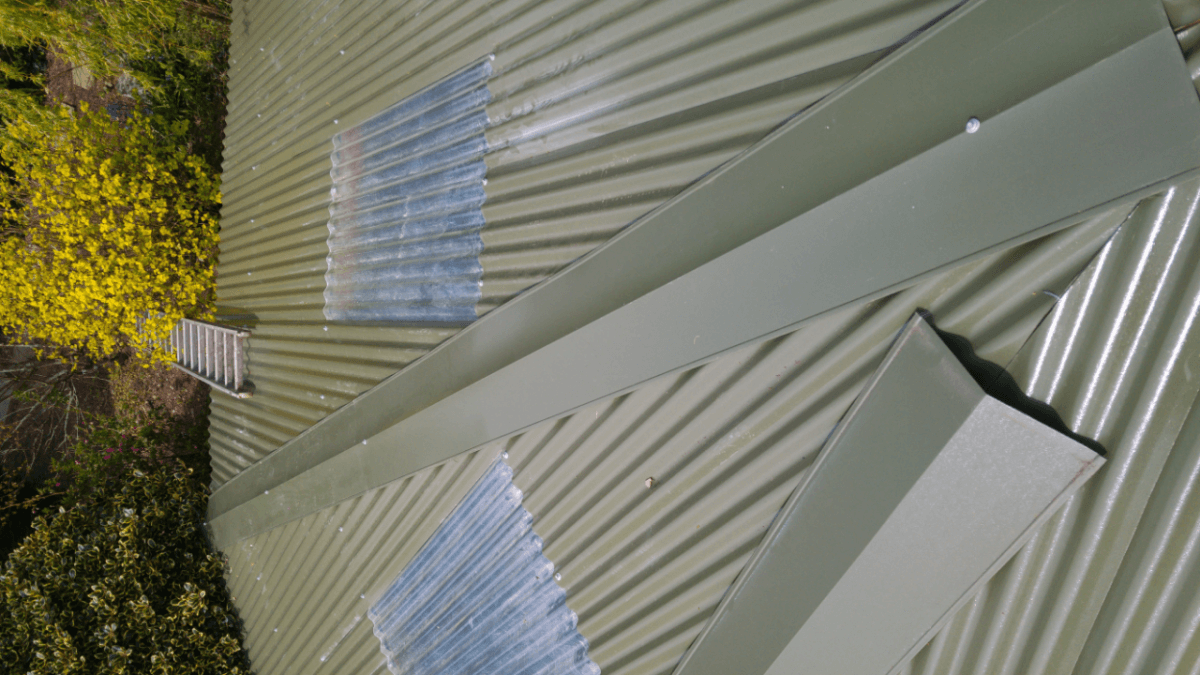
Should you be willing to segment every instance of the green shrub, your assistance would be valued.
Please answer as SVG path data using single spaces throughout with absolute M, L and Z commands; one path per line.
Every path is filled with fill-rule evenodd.
M 131 472 L 158 473 L 165 467 L 181 466 L 190 470 L 195 477 L 208 474 L 208 455 L 205 448 L 207 437 L 206 425 L 170 416 L 158 406 L 150 405 L 146 411 L 130 416 L 119 410 L 114 416 L 97 416 L 87 421 L 86 437 L 61 458 L 51 459 L 55 476 L 55 486 L 46 486 L 45 491 L 61 498 L 61 503 L 68 508 L 80 502 L 85 502 L 103 486 L 119 484 Z M 196 480 L 201 486 L 205 480 Z
M 249 673 L 248 660 L 239 640 L 239 624 L 223 580 L 223 561 L 209 550 L 200 524 L 207 497 L 188 471 L 133 471 L 117 480 L 101 481 L 87 500 L 70 509 L 35 521 L 34 532 L 9 558 L 0 581 L 0 666 L 4 672 L 42 674 L 95 673 L 99 674 L 148 673 L 199 675 Z
M 214 56 L 204 38 L 209 25 L 215 22 L 223 25 L 228 19 L 228 4 L 222 0 L 199 2 L 188 0 L 96 0 L 64 2 L 59 0 L 0 0 L 0 44 L 7 46 L 46 44 L 60 53 L 65 60 L 76 66 L 87 66 L 96 76 L 107 77 L 125 72 L 130 62 L 160 56 L 167 51 L 178 53 L 191 63 L 199 64 L 211 60 Z
M 184 140 L 186 123 L 162 124 L 136 114 L 124 122 L 114 121 L 102 112 L 75 114 L 64 108 L 47 126 L 18 120 L 7 125 L 7 137 L 0 139 L 0 159 L 13 173 L 0 181 L 0 197 L 5 205 L 6 235 L 0 242 L 0 325 L 18 327 L 29 337 L 103 360 L 127 345 L 148 352 L 184 316 L 203 317 L 211 300 L 217 231 L 216 210 L 220 200 L 219 179 L 203 161 L 190 153 Z

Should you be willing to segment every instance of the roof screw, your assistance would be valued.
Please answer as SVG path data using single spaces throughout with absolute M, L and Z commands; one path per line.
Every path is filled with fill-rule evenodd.
M 981 127 L 981 123 L 978 118 L 972 117 L 967 121 L 965 129 L 967 133 L 972 134 L 978 131 Z
M 265 490 L 264 493 L 264 495 L 268 495 L 269 494 L 269 490 Z
M 345 53 L 345 51 L 343 50 L 339 50 L 339 54 L 342 55 L 346 54 Z
M 365 439 L 363 440 L 362 441 L 362 445 L 367 445 L 367 440 Z
M 500 454 L 501 459 L 507 460 L 509 456 L 509 454 L 505 451 Z
M 334 119 L 333 122 L 334 125 L 338 124 L 338 119 Z
M 554 577 L 555 579 L 556 580 L 561 581 L 562 577 L 561 573 L 555 573 Z
M 645 480 L 645 487 L 649 489 L 653 487 L 654 486 L 656 482 L 654 478 L 650 477 Z
M 340 527 L 338 529 L 339 532 L 342 532 L 344 528 Z

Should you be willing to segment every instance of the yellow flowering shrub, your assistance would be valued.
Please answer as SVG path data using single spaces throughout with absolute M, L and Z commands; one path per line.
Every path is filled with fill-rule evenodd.
M 220 200 L 218 176 L 201 160 L 186 151 L 184 124 L 162 125 L 138 114 L 120 123 L 101 113 L 73 113 L 65 108 L 48 123 L 11 122 L 0 144 L 0 159 L 11 171 L 0 183 L 6 228 L 0 246 L 0 325 L 26 333 L 31 338 L 102 359 L 125 345 L 167 356 L 157 345 L 182 316 L 205 317 L 212 295 L 218 229 L 216 211 Z

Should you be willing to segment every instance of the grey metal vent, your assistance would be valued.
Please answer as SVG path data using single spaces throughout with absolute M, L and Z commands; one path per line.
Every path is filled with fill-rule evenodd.
M 214 389 L 239 398 L 249 397 L 252 393 L 245 388 L 246 351 L 244 342 L 250 333 L 243 330 L 190 319 L 182 319 L 171 331 L 169 337 L 170 351 L 176 356 L 175 367 L 208 384 Z
M 565 593 L 555 582 L 554 565 L 542 553 L 542 540 L 531 531 L 532 517 L 521 505 L 522 492 L 512 484 L 512 469 L 498 459 L 368 612 L 391 672 L 400 675 L 431 675 L 435 673 L 503 673 L 511 675 L 598 675 L 600 668 L 588 657 L 588 643 L 576 629 L 577 617 L 565 604 Z
M 333 138 L 330 216 L 324 314 L 327 320 L 461 323 L 476 320 L 476 304 L 481 296 L 482 206 L 484 199 L 487 104 L 491 97 L 486 82 L 492 71 L 489 57 L 403 100 L 379 114 Z
M 896 674 L 1105 462 L 1087 446 L 986 394 L 932 326 L 918 314 L 912 318 L 774 522 L 754 556 L 675 672 L 684 675 L 792 675 L 814 673 L 857 673 Z

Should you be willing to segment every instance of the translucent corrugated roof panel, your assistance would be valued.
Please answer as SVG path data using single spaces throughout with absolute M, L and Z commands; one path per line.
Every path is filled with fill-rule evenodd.
M 517 675 L 599 675 L 599 668 L 587 657 L 587 642 L 576 630 L 577 616 L 565 603 L 565 593 L 555 582 L 554 564 L 542 555 L 542 539 L 531 532 L 532 517 L 521 505 L 521 492 L 511 483 L 512 471 L 501 458 L 496 461 L 367 612 L 391 673 L 421 675 L 449 672 L 502 672 Z

